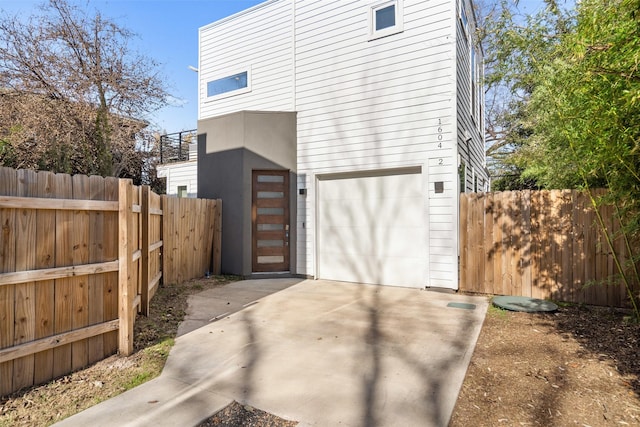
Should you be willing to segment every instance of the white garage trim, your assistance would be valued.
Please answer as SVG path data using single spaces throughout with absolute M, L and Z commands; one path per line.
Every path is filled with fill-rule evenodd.
M 359 173 L 323 175 L 317 177 L 317 219 L 316 223 L 317 237 L 317 277 L 321 279 L 421 288 L 427 285 L 428 253 L 426 233 L 425 180 L 420 167 Z

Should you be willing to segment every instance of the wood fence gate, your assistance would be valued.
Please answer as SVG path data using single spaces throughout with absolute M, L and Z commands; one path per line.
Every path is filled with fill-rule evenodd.
M 613 256 L 601 228 L 597 222 L 596 211 L 585 193 L 575 190 L 553 190 L 549 191 L 520 191 L 489 193 L 469 193 L 460 195 L 460 290 L 488 294 L 529 296 L 537 298 L 605 306 L 629 307 L 627 290 L 620 280 Z M 599 210 L 620 260 L 630 271 L 633 266 L 628 263 L 631 257 L 624 240 L 619 234 L 620 225 L 611 206 L 600 206 Z M 636 295 L 640 290 L 639 283 L 632 283 Z M 605 190 L 596 190 L 596 197 L 602 196 Z

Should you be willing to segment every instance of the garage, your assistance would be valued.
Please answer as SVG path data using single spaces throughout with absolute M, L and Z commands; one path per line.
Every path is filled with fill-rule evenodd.
M 425 199 L 423 195 L 423 180 L 420 168 L 398 170 L 382 171 L 365 175 L 332 175 L 318 178 L 318 205 L 317 276 L 321 279 L 420 288 L 426 286 L 427 260 L 425 221 Z

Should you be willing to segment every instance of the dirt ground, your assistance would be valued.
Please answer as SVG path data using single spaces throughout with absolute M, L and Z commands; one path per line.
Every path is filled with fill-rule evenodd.
M 221 286 L 234 278 L 220 276 L 207 279 L 193 280 L 179 286 L 173 285 L 160 287 L 150 303 L 150 317 L 138 316 L 134 329 L 134 354 L 128 357 L 114 355 L 87 368 L 57 379 L 49 383 L 35 387 L 0 398 L 0 427 L 26 426 L 33 427 L 50 425 L 156 377 L 161 372 L 177 332 L 178 325 L 185 316 L 188 296 L 209 289 Z
M 640 425 L 640 324 L 624 320 L 628 313 L 602 308 L 567 306 L 552 314 L 533 314 L 506 312 L 495 308 L 489 309 L 451 420 L 450 427 L 487 426 L 611 426 Z M 218 277 L 191 281 L 181 286 L 162 287 L 151 303 L 151 317 L 137 319 L 135 334 L 135 353 L 129 357 L 113 356 L 88 368 L 45 384 L 0 399 L 0 427 L 19 426 L 47 426 L 155 377 L 160 373 L 172 344 L 179 322 L 183 319 L 189 295 L 227 283 L 231 278 Z M 201 426 L 262 426 L 287 427 L 294 424 L 250 407 L 235 403 L 205 421 Z
M 450 427 L 476 426 L 609 426 L 640 425 L 640 324 L 628 322 L 623 312 L 602 308 L 569 306 L 560 308 L 555 314 L 534 314 L 507 312 L 494 308 L 489 309 L 450 423 Z

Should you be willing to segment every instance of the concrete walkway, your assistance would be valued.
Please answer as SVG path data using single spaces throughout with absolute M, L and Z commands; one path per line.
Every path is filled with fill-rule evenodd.
M 239 311 L 209 323 L 217 314 L 201 300 L 200 308 L 191 313 L 192 320 L 200 314 L 205 325 L 178 338 L 160 377 L 61 422 L 57 426 L 193 426 L 234 400 L 306 425 L 382 426 L 391 425 L 422 426 L 447 426 L 487 309 L 486 298 L 390 287 L 307 280 L 295 284 L 295 278 L 238 282 L 219 289 L 246 295 L 232 303 L 242 308 L 252 289 L 285 289 L 267 296 Z M 222 306 L 232 306 L 230 294 L 204 297 L 222 301 Z

